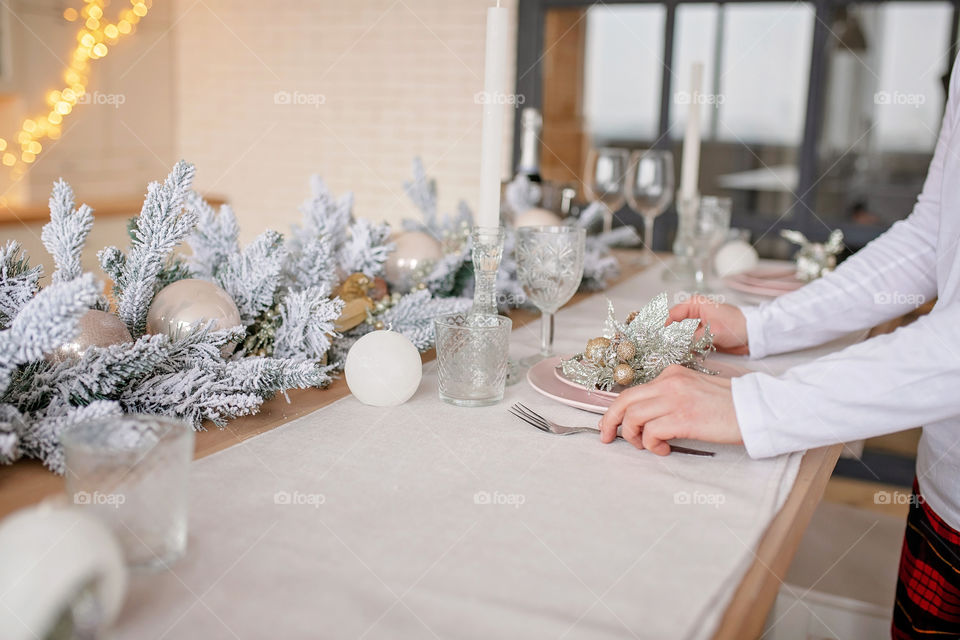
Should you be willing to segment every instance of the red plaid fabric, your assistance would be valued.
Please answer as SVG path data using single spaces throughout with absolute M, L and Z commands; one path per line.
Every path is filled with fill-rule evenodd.
M 960 638 L 960 533 L 945 523 L 923 500 L 915 480 L 902 551 L 892 626 L 892 639 L 897 640 L 920 638 Z

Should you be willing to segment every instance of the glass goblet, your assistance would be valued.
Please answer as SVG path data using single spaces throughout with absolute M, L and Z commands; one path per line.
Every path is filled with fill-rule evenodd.
M 586 197 L 593 202 L 599 202 L 604 205 L 603 218 L 603 231 L 607 232 L 612 229 L 613 217 L 614 212 L 624 205 L 624 186 L 629 160 L 629 154 L 626 149 L 610 147 L 591 149 L 587 159 L 584 180 L 584 188 Z
M 664 212 L 672 201 L 674 186 L 674 161 L 671 151 L 653 150 L 638 150 L 631 153 L 625 188 L 625 196 L 629 206 L 644 218 L 644 252 L 640 264 L 649 265 L 654 262 L 653 243 L 653 232 L 655 218 Z
M 703 196 L 700 200 L 700 205 L 692 222 L 690 232 L 690 239 L 694 254 L 695 269 L 693 287 L 696 292 L 705 293 L 712 293 L 707 282 L 709 274 L 712 256 L 726 238 L 730 227 L 732 203 L 729 197 Z
M 515 252 L 517 263 L 518 278 L 529 300 L 542 312 L 540 354 L 532 357 L 520 361 L 527 366 L 553 354 L 554 318 L 556 311 L 572 297 L 579 287 L 583 273 L 586 232 L 581 228 L 558 226 L 539 226 L 518 228 Z

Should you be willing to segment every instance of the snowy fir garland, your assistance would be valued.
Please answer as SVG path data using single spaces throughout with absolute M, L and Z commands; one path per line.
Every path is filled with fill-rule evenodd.
M 353 194 L 335 197 L 318 176 L 311 179 L 311 195 L 300 208 L 303 220 L 285 235 L 268 229 L 243 248 L 236 216 L 227 204 L 215 209 L 192 190 L 195 168 L 179 161 L 164 182 L 150 184 L 140 214 L 131 221 L 128 248 L 106 247 L 98 252 L 99 264 L 112 281 L 109 298 L 92 274 L 82 272 L 80 257 L 93 224 L 93 211 L 86 205 L 75 206 L 71 187 L 61 179 L 55 182 L 49 204 L 51 216 L 40 237 L 56 264 L 48 286 L 40 287 L 42 267 L 32 266 L 16 241 L 0 247 L 0 463 L 9 464 L 22 457 L 40 459 L 51 471 L 64 472 L 60 433 L 65 427 L 81 421 L 128 413 L 149 413 L 180 417 L 201 429 L 205 420 L 221 427 L 230 418 L 256 413 L 264 401 L 289 389 L 327 386 L 340 367 L 351 345 L 368 332 L 385 327 L 406 335 L 421 352 L 433 347 L 433 317 L 468 309 L 474 283 L 467 239 L 474 216 L 463 202 L 454 215 L 438 215 L 435 182 L 426 176 L 421 162 L 415 159 L 413 180 L 405 184 L 405 191 L 423 215 L 421 220 L 404 220 L 403 229 L 427 232 L 441 242 L 443 253 L 420 284 L 408 293 L 388 292 L 382 277 L 393 248 L 390 226 L 353 218 Z M 157 294 L 169 284 L 190 278 L 214 282 L 236 303 L 240 325 L 221 328 L 200 321 L 182 336 L 147 332 L 148 312 Z M 582 288 L 601 290 L 619 269 L 608 247 L 629 238 L 624 231 L 589 238 Z M 76 339 L 85 315 L 94 310 L 129 332 L 128 340 L 104 346 L 91 345 L 71 357 L 57 357 L 58 351 Z M 508 233 L 498 285 L 502 307 L 515 306 L 524 299 L 516 274 L 512 233 Z M 589 211 L 575 224 L 591 224 Z

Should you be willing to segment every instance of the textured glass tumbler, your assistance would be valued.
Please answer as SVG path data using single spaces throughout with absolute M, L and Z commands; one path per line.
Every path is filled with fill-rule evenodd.
M 127 564 L 132 568 L 165 569 L 184 554 L 187 541 L 187 487 L 189 467 L 194 448 L 194 431 L 184 422 L 159 416 L 143 415 L 126 415 L 86 421 L 69 427 L 62 435 L 66 466 L 65 479 L 68 499 L 81 508 L 90 509 L 110 526 L 120 542 Z
M 512 326 L 511 320 L 503 316 L 487 314 L 448 314 L 435 318 L 437 360 L 438 364 L 439 394 L 441 400 L 459 406 L 474 407 L 495 404 L 503 398 L 508 366 L 509 339 Z

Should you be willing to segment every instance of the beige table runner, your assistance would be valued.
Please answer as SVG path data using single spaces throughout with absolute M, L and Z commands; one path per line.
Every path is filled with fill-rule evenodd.
M 758 461 L 750 460 L 742 447 L 706 445 L 718 452 L 714 459 L 677 455 L 660 458 L 620 441 L 606 446 L 590 435 L 561 438 L 539 432 L 511 417 L 505 409 L 518 399 L 563 423 L 596 424 L 597 416 L 557 405 L 522 383 L 508 389 L 504 402 L 494 407 L 461 410 L 438 401 L 436 371 L 432 362 L 414 399 L 393 409 L 368 408 L 351 397 L 193 464 L 189 553 L 167 573 L 136 577 L 116 634 L 121 638 L 548 638 L 709 638 L 742 575 L 753 561 L 753 549 L 793 485 L 801 455 Z M 586 339 L 600 333 L 608 296 L 626 314 L 663 288 L 658 271 L 648 271 L 557 316 L 557 348 L 562 354 L 581 349 Z M 516 357 L 536 349 L 539 328 L 534 324 L 513 332 Z M 811 354 L 759 364 L 780 369 Z

